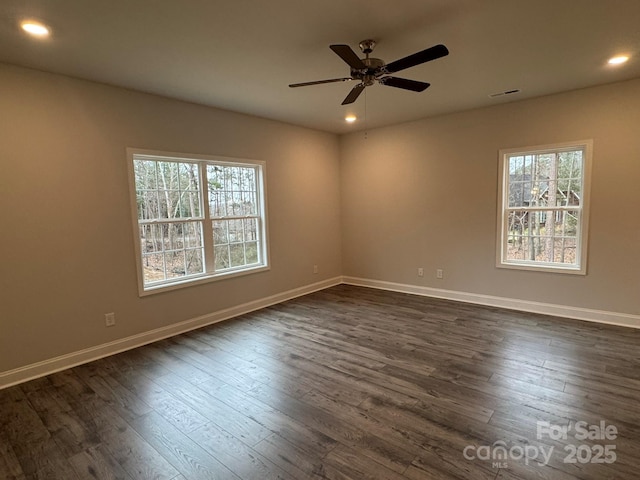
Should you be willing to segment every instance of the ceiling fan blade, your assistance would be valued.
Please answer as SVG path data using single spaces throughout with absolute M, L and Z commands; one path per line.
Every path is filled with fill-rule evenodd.
M 342 103 L 342 105 L 346 105 L 355 102 L 364 89 L 365 85 L 361 83 L 361 84 L 355 86 L 350 92 L 347 96 Z
M 335 44 L 330 46 L 331 50 L 335 52 L 344 61 L 353 69 L 358 70 L 362 70 L 368 68 L 363 62 L 357 55 L 348 45 L 342 44 Z
M 379 78 L 379 82 L 384 85 L 409 90 L 416 92 L 421 92 L 425 90 L 431 85 L 429 83 L 412 80 L 401 78 L 388 76 L 388 77 Z
M 323 80 L 307 82 L 291 84 L 290 83 L 289 87 L 293 88 L 313 85 L 324 84 L 329 83 L 350 81 L 354 79 L 351 77 L 342 77 L 344 78 L 339 78 Z
M 394 73 L 417 65 L 443 57 L 449 54 L 449 52 L 445 45 L 439 44 L 424 50 L 387 64 L 383 71 L 390 73 Z

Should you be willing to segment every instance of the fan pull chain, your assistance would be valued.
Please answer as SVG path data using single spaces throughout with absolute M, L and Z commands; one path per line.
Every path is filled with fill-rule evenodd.
M 367 111 L 367 93 L 365 88 L 364 95 L 364 139 L 367 140 L 368 138 L 368 132 Z

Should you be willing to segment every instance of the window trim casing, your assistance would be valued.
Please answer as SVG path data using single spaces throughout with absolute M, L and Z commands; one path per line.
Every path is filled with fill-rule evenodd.
M 525 147 L 499 149 L 497 215 L 496 256 L 496 267 L 500 268 L 531 271 L 581 275 L 587 275 L 588 250 L 590 195 L 593 149 L 593 139 L 583 140 Z M 505 261 L 507 244 L 506 236 L 508 210 L 506 205 L 509 197 L 507 192 L 509 169 L 505 168 L 508 157 L 517 154 L 540 154 L 564 151 L 569 151 L 581 148 L 584 152 L 584 160 L 582 182 L 582 203 L 580 207 L 580 223 L 581 227 L 577 245 L 578 251 L 575 257 L 580 260 L 578 266 L 569 265 L 565 266 L 553 263 Z
M 172 152 L 127 147 L 126 150 L 129 185 L 129 199 L 132 224 L 132 233 L 136 265 L 138 292 L 139 297 L 203 284 L 266 271 L 270 271 L 270 247 L 268 222 L 266 162 L 258 160 L 223 156 Z M 257 173 L 259 177 L 257 183 L 261 199 L 259 203 L 262 231 L 262 247 L 261 254 L 264 260 L 261 264 L 254 267 L 238 269 L 230 269 L 226 271 L 212 273 L 206 272 L 202 274 L 174 280 L 169 283 L 162 283 L 145 287 L 142 266 L 142 254 L 139 228 L 134 167 L 134 159 L 136 155 L 154 157 L 159 160 L 176 161 L 195 161 L 200 163 L 199 169 L 203 162 L 212 162 L 230 165 L 253 165 L 258 166 Z M 203 236 L 207 230 L 206 225 L 213 219 L 205 217 L 203 212 Z M 205 186 L 201 184 L 202 197 L 201 201 L 208 202 Z M 211 258 L 211 254 L 207 256 L 205 251 L 205 266 L 207 258 Z M 203 252 L 207 248 L 203 242 Z

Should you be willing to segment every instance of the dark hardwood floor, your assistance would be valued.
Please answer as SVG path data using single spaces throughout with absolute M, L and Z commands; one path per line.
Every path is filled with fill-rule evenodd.
M 640 477 L 640 331 L 342 285 L 228 321 L 0 391 L 0 479 L 188 479 L 354 479 L 461 479 L 486 480 L 549 479 L 568 480 L 636 479 Z M 597 438 L 581 438 L 584 431 Z

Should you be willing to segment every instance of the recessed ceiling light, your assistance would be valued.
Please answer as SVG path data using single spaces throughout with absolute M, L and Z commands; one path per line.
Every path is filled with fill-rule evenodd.
M 349 123 L 352 123 L 356 121 L 357 119 L 358 118 L 354 115 L 352 114 L 345 116 L 345 121 Z
M 624 63 L 628 61 L 629 57 L 625 55 L 620 55 L 610 58 L 608 61 L 609 64 L 614 65 L 619 65 Z
M 21 28 L 26 32 L 34 36 L 41 37 L 48 36 L 50 32 L 48 27 L 38 22 L 30 21 L 25 21 L 21 23 Z

